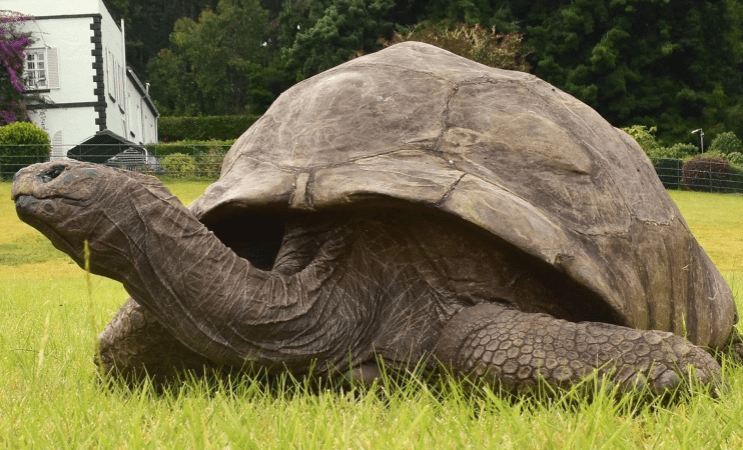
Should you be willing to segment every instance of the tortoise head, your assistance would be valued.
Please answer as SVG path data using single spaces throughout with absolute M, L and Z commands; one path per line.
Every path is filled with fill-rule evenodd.
M 56 248 L 70 255 L 79 265 L 84 266 L 84 246 L 86 240 L 96 254 L 111 260 L 123 259 L 122 249 L 132 240 L 126 234 L 131 226 L 127 224 L 138 219 L 137 209 L 146 207 L 145 198 L 156 199 L 167 202 L 178 202 L 155 177 L 94 164 L 80 162 L 72 160 L 63 160 L 32 165 L 21 170 L 14 176 L 11 198 L 15 201 L 18 217 L 40 231 L 51 241 Z M 103 269 L 94 267 L 93 271 L 98 273 Z

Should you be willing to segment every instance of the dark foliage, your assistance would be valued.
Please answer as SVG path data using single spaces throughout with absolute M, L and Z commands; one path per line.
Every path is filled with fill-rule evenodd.
M 333 2 L 326 0 L 231 0 L 230 14 L 220 14 L 219 0 L 106 0 L 127 22 L 127 52 L 133 68 L 152 84 L 152 94 L 164 115 L 207 115 L 261 113 L 289 85 L 356 56 L 381 49 L 379 38 L 391 39 L 396 29 L 401 34 L 423 24 L 459 23 L 520 38 L 521 51 L 531 66 L 531 72 L 588 103 L 615 126 L 643 125 L 657 128 L 659 143 L 666 148 L 676 143 L 699 144 L 689 132 L 702 127 L 711 142 L 719 133 L 732 132 L 743 137 L 743 0 L 716 0 L 694 1 L 618 0 L 610 2 L 599 0 L 512 0 L 504 3 L 479 0 L 345 0 Z M 215 28 L 199 26 L 204 9 L 216 12 L 209 17 Z M 242 15 L 251 19 L 240 19 L 233 27 L 228 20 Z M 185 18 L 188 26 L 175 27 L 176 20 Z M 235 50 L 229 54 L 221 50 L 225 45 Z
M 244 115 L 242 116 L 209 116 L 187 117 L 161 117 L 158 124 L 159 142 L 171 142 L 189 140 L 225 140 L 236 139 L 261 116 L 255 115 Z
M 652 161 L 657 174 L 666 189 L 678 189 L 681 187 L 682 169 L 683 163 L 680 159 L 672 158 L 661 158 Z
M 494 26 L 489 30 L 477 24 L 471 26 L 461 22 L 456 24 L 447 22 L 435 23 L 424 22 L 402 32 L 396 30 L 391 40 L 381 40 L 385 46 L 407 41 L 416 41 L 431 44 L 485 65 L 510 70 L 529 72 L 531 68 L 522 52 L 521 43 L 523 36 L 515 31 L 507 34 L 498 33 Z
M 713 192 L 723 192 L 727 190 L 729 182 L 733 174 L 733 170 L 728 162 L 722 158 L 717 157 L 701 156 L 690 159 L 683 164 L 682 171 L 682 181 L 687 189 L 696 191 Z

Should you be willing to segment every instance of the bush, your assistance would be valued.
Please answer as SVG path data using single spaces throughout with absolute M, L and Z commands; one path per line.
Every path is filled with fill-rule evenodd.
M 666 189 L 680 189 L 681 185 L 683 163 L 680 159 L 672 158 L 660 158 L 652 161 L 654 167 L 659 178 Z
M 733 174 L 732 174 L 731 178 L 728 183 L 728 192 L 739 192 L 737 193 L 743 192 L 743 169 L 738 167 L 732 167 Z
M 731 153 L 743 153 L 743 142 L 732 132 L 723 132 L 716 137 L 709 148 L 709 152 L 718 153 L 722 155 L 727 155 Z
M 167 174 L 176 177 L 185 177 L 189 175 L 196 175 L 196 162 L 193 157 L 180 153 L 175 153 L 161 158 L 160 165 Z
M 0 127 L 0 178 L 11 176 L 20 169 L 31 164 L 45 161 L 47 158 L 51 149 L 48 135 L 42 130 L 35 125 L 27 122 L 13 122 L 15 123 Z
M 225 140 L 236 139 L 244 133 L 260 116 L 256 115 L 248 115 L 244 116 L 210 116 L 188 117 L 161 117 L 158 121 L 159 142 L 167 142 L 195 140 Z
M 655 133 L 657 130 L 656 126 L 648 128 L 640 125 L 634 125 L 630 127 L 620 128 L 625 132 L 631 136 L 640 146 L 649 157 L 652 152 L 656 151 L 660 146 L 656 140 Z
M 685 159 L 698 153 L 698 148 L 694 145 L 690 144 L 678 143 L 670 147 L 658 147 L 650 152 L 646 152 L 651 159 L 659 158 Z
M 228 149 L 220 146 L 214 146 L 212 147 L 206 148 L 198 152 L 196 158 L 196 162 L 198 166 L 198 175 L 210 178 L 219 178 L 222 163 Z
M 687 189 L 698 191 L 713 192 L 719 192 L 728 189 L 728 183 L 732 176 L 733 171 L 729 163 L 723 158 L 711 156 L 699 156 L 691 159 L 685 162 L 682 168 L 682 180 Z
M 515 32 L 505 34 L 496 32 L 495 27 L 487 29 L 478 24 L 472 25 L 445 20 L 438 23 L 423 22 L 401 32 L 395 31 L 391 40 L 380 39 L 380 43 L 385 47 L 405 41 L 417 41 L 431 44 L 482 64 L 503 69 L 514 70 L 529 72 L 531 68 L 522 49 L 522 34 Z
M 732 152 L 725 155 L 725 159 L 729 161 L 732 164 L 739 165 L 743 165 L 743 152 Z
M 658 159 L 684 159 L 692 156 L 698 153 L 699 149 L 694 145 L 686 143 L 677 143 L 670 147 L 663 147 L 657 140 L 655 134 L 658 128 L 654 127 L 647 127 L 639 125 L 632 125 L 634 126 L 622 128 L 622 130 L 631 136 L 640 146 L 649 158 L 653 160 Z
M 721 158 L 727 161 L 731 164 L 741 164 L 742 160 L 743 154 L 738 152 L 732 152 L 728 154 L 724 154 L 717 150 L 711 150 L 704 153 L 704 156 Z

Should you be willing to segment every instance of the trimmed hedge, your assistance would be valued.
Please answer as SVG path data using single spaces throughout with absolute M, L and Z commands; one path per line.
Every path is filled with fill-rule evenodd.
M 152 144 L 144 146 L 151 152 L 161 158 L 175 153 L 179 153 L 196 157 L 205 153 L 226 153 L 235 141 L 233 140 L 190 141 L 182 141 L 167 143 Z
M 260 116 L 256 115 L 247 115 L 243 116 L 209 116 L 187 117 L 159 117 L 158 122 L 159 142 L 167 142 L 197 140 L 225 140 L 236 139 L 246 131 Z
M 682 180 L 686 188 L 691 190 L 709 192 L 724 192 L 728 190 L 728 185 L 734 172 L 729 163 L 723 158 L 711 156 L 699 156 L 685 162 L 682 168 Z
M 35 163 L 45 161 L 47 158 L 51 149 L 49 138 L 45 132 L 32 123 L 24 122 L 13 122 L 15 123 L 0 127 L 0 179 L 4 178 L 12 177 L 14 173 L 22 168 Z

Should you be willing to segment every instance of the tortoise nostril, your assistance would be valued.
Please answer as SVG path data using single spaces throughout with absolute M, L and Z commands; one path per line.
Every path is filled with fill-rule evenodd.
M 37 176 L 41 183 L 47 183 L 58 177 L 66 168 L 65 166 L 61 165 L 57 165 L 46 171 L 41 173 Z

